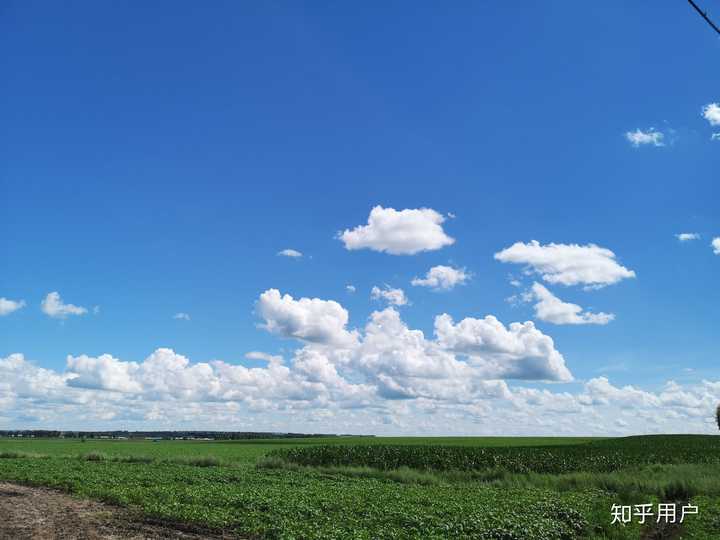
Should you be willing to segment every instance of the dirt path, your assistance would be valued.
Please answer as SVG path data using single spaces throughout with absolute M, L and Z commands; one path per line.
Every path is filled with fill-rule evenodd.
M 229 536 L 187 532 L 171 526 L 152 524 L 144 521 L 128 510 L 92 501 L 78 499 L 64 493 L 44 488 L 30 487 L 0 482 L 0 539 L 25 540 L 60 540 L 79 539 L 88 540 L 111 539 L 167 539 L 235 538 Z

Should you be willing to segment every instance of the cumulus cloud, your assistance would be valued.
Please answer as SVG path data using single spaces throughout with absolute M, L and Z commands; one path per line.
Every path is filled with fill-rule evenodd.
M 624 267 L 617 262 L 614 254 L 611 250 L 592 244 L 585 245 L 571 244 L 559 244 L 551 243 L 543 246 L 534 240 L 528 243 L 518 242 L 494 255 L 495 259 L 507 263 L 523 264 L 527 265 L 528 270 L 540 274 L 544 281 L 555 284 L 570 285 L 583 284 L 591 288 L 597 288 L 616 283 L 624 279 L 635 277 L 635 272 Z
M 573 379 L 561 353 L 556 350 L 552 338 L 544 334 L 529 321 L 523 323 L 515 322 L 506 327 L 494 316 L 488 315 L 484 319 L 466 318 L 455 324 L 449 315 L 443 314 L 435 318 L 435 332 L 439 346 L 446 350 L 468 356 L 475 366 L 492 378 L 524 379 L 568 382 Z
M 599 313 L 583 312 L 582 307 L 576 304 L 565 302 L 555 296 L 546 288 L 542 285 L 536 282 L 532 287 L 533 294 L 537 302 L 534 307 L 536 316 L 540 320 L 559 325 L 571 324 L 575 325 L 588 324 L 604 325 L 614 320 L 615 315 L 601 312 Z
M 304 255 L 302 253 L 296 250 L 287 248 L 289 249 L 284 249 L 278 252 L 277 255 L 292 258 L 300 258 Z
M 644 131 L 637 129 L 634 131 L 629 131 L 624 134 L 626 138 L 635 148 L 643 145 L 650 145 L 658 147 L 664 146 L 664 133 L 657 131 L 653 128 L 648 129 L 650 130 Z
M 629 385 L 620 388 L 612 385 L 606 377 L 599 377 L 589 380 L 585 385 L 585 393 L 579 397 L 581 403 L 606 405 L 612 403 L 623 408 L 627 408 L 641 406 L 659 406 L 661 402 L 660 398 L 652 393 L 641 390 Z
M 414 286 L 419 286 L 428 287 L 438 291 L 445 291 L 453 289 L 455 286 L 464 284 L 470 279 L 471 275 L 463 268 L 454 268 L 449 266 L 439 265 L 431 268 L 426 274 L 424 278 L 415 278 L 410 282 Z
M 261 294 L 256 306 L 257 312 L 266 322 L 261 326 L 271 332 L 289 338 L 295 338 L 308 342 L 328 345 L 341 346 L 352 345 L 356 339 L 355 334 L 345 329 L 349 319 L 348 312 L 338 302 L 313 298 L 301 298 L 296 300 L 289 294 L 281 295 L 277 289 L 269 289 Z
M 18 353 L 0 359 L 0 421 L 6 428 L 97 429 L 176 429 L 179 424 L 192 429 L 227 429 L 227 425 L 250 431 L 285 431 L 396 434 L 460 435 L 472 431 L 481 435 L 596 435 L 663 432 L 712 433 L 716 430 L 713 416 L 716 403 L 720 400 L 720 380 L 681 384 L 671 380 L 655 391 L 632 386 L 616 386 L 605 377 L 592 378 L 577 389 L 529 388 L 496 379 L 484 379 L 473 359 L 462 360 L 403 323 L 394 309 L 388 308 L 372 315 L 354 354 L 341 361 L 331 349 L 308 343 L 296 352 L 290 365 L 284 365 L 278 357 L 257 352 L 258 359 L 267 359 L 267 366 L 251 368 L 219 361 L 194 363 L 170 349 L 158 349 L 141 362 L 125 362 L 109 355 L 69 357 L 65 374 L 38 367 Z
M 686 242 L 699 239 L 700 238 L 700 234 L 696 233 L 679 233 L 675 235 L 677 239 L 681 242 Z
M 409 302 L 403 290 L 399 288 L 391 288 L 388 284 L 382 289 L 374 285 L 371 290 L 371 298 L 377 300 L 384 300 L 389 303 L 387 304 L 399 306 L 407 305 Z
M 64 303 L 61 298 L 59 292 L 50 292 L 42 302 L 41 304 L 41 308 L 44 313 L 53 318 L 64 319 L 71 315 L 85 315 L 88 311 L 86 308 L 79 306 Z
M 394 255 L 411 255 L 424 251 L 437 250 L 454 243 L 454 239 L 447 235 L 443 229 L 442 224 L 446 218 L 437 211 L 427 208 L 398 210 L 376 206 L 371 210 L 367 225 L 361 225 L 338 233 L 338 237 L 344 244 L 346 249 L 350 250 L 369 249 Z
M 67 370 L 74 376 L 67 382 L 70 386 L 122 392 L 140 392 L 142 388 L 140 382 L 132 379 L 139 368 L 138 364 L 133 362 L 123 362 L 107 354 L 95 358 L 84 355 L 74 357 L 70 355 L 67 359 Z
M 711 243 L 711 247 L 713 248 L 713 253 L 716 255 L 720 255 L 720 237 L 717 237 L 713 239 Z
M 508 328 L 491 316 L 481 320 L 467 318 L 455 325 L 449 315 L 440 315 L 435 322 L 435 339 L 426 338 L 422 331 L 409 328 L 393 307 L 373 312 L 364 330 L 347 332 L 348 313 L 338 304 L 331 301 L 302 298 L 297 300 L 272 289 L 262 294 L 258 304 L 258 314 L 265 319 L 264 327 L 273 332 L 300 340 L 305 345 L 294 354 L 293 366 L 302 357 L 305 361 L 303 370 L 313 365 L 324 374 L 325 381 L 355 381 L 363 385 L 362 400 L 367 399 L 370 390 L 385 399 L 433 399 L 471 401 L 478 396 L 503 395 L 508 388 L 502 379 L 569 381 L 572 377 L 561 354 L 555 349 L 552 339 L 535 328 L 532 322 L 512 323 Z M 388 289 L 376 289 L 374 296 L 395 302 L 402 302 L 404 298 Z M 352 393 L 346 388 L 342 395 L 358 394 L 357 388 Z M 317 324 L 324 317 L 325 323 Z
M 356 291 L 356 287 L 353 285 L 348 284 L 345 288 L 348 293 L 355 293 Z
M 351 372 L 357 372 L 376 388 L 379 396 L 389 400 L 428 399 L 457 402 L 468 402 L 480 397 L 501 396 L 506 395 L 507 385 L 497 377 L 498 373 L 489 373 L 458 359 L 455 354 L 442 348 L 433 340 L 426 339 L 422 331 L 408 328 L 396 310 L 390 307 L 382 311 L 372 313 L 365 328 L 362 341 L 345 364 Z
M 179 312 L 173 315 L 173 319 L 189 321 L 191 316 L 187 313 L 183 312 Z
M 711 126 L 716 126 L 720 125 L 720 103 L 709 103 L 703 107 L 702 112 L 703 118 L 709 122 Z
M 16 301 L 0 297 L 0 316 L 5 316 L 10 314 L 24 307 L 26 304 L 24 300 L 20 300 Z

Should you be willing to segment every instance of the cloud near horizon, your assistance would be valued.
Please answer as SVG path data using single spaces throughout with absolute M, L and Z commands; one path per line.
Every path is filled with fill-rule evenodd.
M 321 348 L 307 345 L 296 351 L 291 366 L 283 365 L 281 357 L 254 352 L 246 356 L 267 361 L 267 367 L 250 368 L 217 360 L 196 363 L 170 349 L 158 349 L 141 362 L 128 362 L 110 356 L 68 356 L 65 373 L 37 366 L 18 353 L 0 359 L 0 424 L 6 429 L 20 428 L 87 429 L 219 429 L 384 434 L 531 434 L 577 435 L 676 432 L 714 432 L 712 413 L 720 397 L 720 380 L 683 385 L 671 380 L 655 392 L 632 386 L 615 386 L 603 375 L 580 384 L 576 391 L 531 388 L 495 379 L 467 378 L 473 367 L 454 364 L 441 354 L 429 361 L 393 355 L 392 340 L 398 340 L 406 351 L 421 352 L 427 345 L 389 309 L 375 314 L 367 327 L 364 359 L 347 359 L 348 364 L 369 374 L 365 381 L 349 382 L 342 376 L 343 360 L 329 358 Z M 477 339 L 456 339 L 458 347 L 488 347 L 498 354 L 514 346 L 490 341 L 482 346 Z M 378 365 L 374 355 L 387 357 Z

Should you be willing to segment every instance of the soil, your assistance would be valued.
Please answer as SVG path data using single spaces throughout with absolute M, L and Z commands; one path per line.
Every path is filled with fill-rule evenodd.
M 211 531 L 192 530 L 177 524 L 150 522 L 131 510 L 93 501 L 79 499 L 66 493 L 45 488 L 24 486 L 0 482 L 0 539 L 25 540 L 67 540 L 72 539 L 95 540 L 104 539 L 130 539 L 134 540 L 149 539 L 201 539 L 238 538 L 221 532 Z

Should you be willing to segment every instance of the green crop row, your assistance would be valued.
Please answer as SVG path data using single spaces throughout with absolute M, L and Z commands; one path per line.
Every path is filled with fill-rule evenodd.
M 582 471 L 593 472 L 610 472 L 636 466 L 655 464 L 720 464 L 720 437 L 709 436 L 659 437 L 635 437 L 599 441 L 575 445 L 532 447 L 500 447 L 490 448 L 463 446 L 354 445 L 325 445 L 283 449 L 271 452 L 270 456 L 303 466 L 328 467 L 369 467 L 384 470 L 407 468 L 425 470 L 457 470 L 462 471 L 501 470 L 513 473 L 534 473 L 557 474 Z
M 530 489 L 497 489 L 476 484 L 426 486 L 401 484 L 370 479 L 347 479 L 319 474 L 223 467 L 200 468 L 174 464 L 85 461 L 57 458 L 39 460 L 9 459 L 0 460 L 0 478 L 20 483 L 45 485 L 70 491 L 79 495 L 137 508 L 150 517 L 200 525 L 233 533 L 241 537 L 258 537 L 278 539 L 371 539 L 379 538 L 410 539 L 457 538 L 519 540 L 527 539 L 554 540 L 584 537 L 609 527 L 608 510 L 613 501 L 612 494 L 597 489 L 559 494 L 550 490 Z

